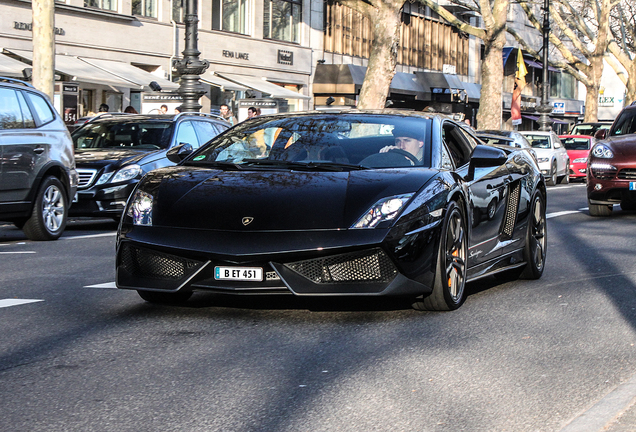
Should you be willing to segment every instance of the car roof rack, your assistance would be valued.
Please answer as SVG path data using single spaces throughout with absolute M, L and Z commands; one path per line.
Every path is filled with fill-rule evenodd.
M 25 87 L 35 88 L 33 85 L 25 81 L 13 78 L 8 77 L 0 76 L 0 81 L 12 84 L 17 84 L 27 86 Z
M 179 113 L 174 116 L 174 120 L 178 119 L 179 117 L 188 115 L 192 116 L 193 115 L 197 116 L 213 118 L 216 119 L 226 121 L 222 116 L 214 114 L 209 113 L 191 112 L 182 112 L 180 113 Z

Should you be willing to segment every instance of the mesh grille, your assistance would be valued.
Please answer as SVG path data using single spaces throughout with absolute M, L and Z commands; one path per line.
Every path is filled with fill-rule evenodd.
M 94 169 L 77 169 L 79 179 L 78 188 L 85 188 L 91 185 L 98 171 Z
M 614 169 L 596 168 L 592 167 L 591 171 L 592 171 L 593 176 L 598 179 L 605 180 L 613 179 L 617 172 L 615 168 Z
M 520 182 L 516 182 L 511 188 L 509 194 L 506 208 L 506 212 L 504 217 L 502 233 L 510 238 L 512 236 L 516 220 L 518 209 L 520 193 Z
M 375 282 L 389 282 L 397 275 L 397 271 L 390 259 L 380 248 L 375 250 L 351 253 L 316 259 L 302 261 L 286 264 L 287 267 L 295 271 L 315 283 L 343 283 L 350 282 L 354 283 Z
M 203 263 L 196 261 L 158 252 L 134 247 L 128 244 L 123 244 L 121 254 L 121 266 L 130 274 L 138 278 L 164 280 L 174 281 L 182 279 L 190 274 Z
M 627 169 L 623 169 L 618 173 L 618 177 L 619 179 L 630 180 L 636 180 L 636 169 L 634 168 L 625 168 Z

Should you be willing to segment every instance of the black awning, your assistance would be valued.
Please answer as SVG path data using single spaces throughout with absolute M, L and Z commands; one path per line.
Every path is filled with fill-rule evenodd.
M 358 93 L 363 83 L 367 68 L 363 66 L 347 64 L 345 65 L 319 64 L 316 69 L 313 84 L 313 90 L 314 94 L 354 94 Z M 401 72 L 396 72 L 391 83 L 389 91 L 390 95 L 395 94 L 411 95 L 420 100 L 426 100 L 426 92 L 415 75 Z

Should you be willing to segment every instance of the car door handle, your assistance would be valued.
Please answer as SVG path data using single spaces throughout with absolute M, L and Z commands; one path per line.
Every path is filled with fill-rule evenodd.
M 41 147 L 40 147 L 33 149 L 33 152 L 37 154 L 41 154 L 43 153 L 45 149 Z

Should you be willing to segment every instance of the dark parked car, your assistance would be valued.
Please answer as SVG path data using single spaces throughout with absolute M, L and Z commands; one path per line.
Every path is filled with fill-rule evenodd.
M 92 120 L 73 132 L 72 136 L 75 148 L 75 157 L 80 178 L 77 199 L 71 210 L 71 216 L 105 216 L 119 219 L 129 196 L 134 187 L 144 174 L 156 168 L 175 165 L 166 158 L 167 150 L 185 144 L 195 149 L 230 127 L 228 123 L 213 116 L 197 113 L 183 113 L 176 115 L 104 115 Z
M 636 106 L 632 105 L 624 108 L 614 122 L 605 139 L 596 143 L 589 153 L 587 169 L 587 188 L 589 209 L 591 216 L 610 216 L 614 205 L 620 203 L 622 210 L 636 210 Z
M 129 200 L 120 227 L 117 244 L 116 281 L 119 288 L 137 290 L 142 298 L 151 302 L 182 302 L 197 290 L 234 294 L 293 294 L 301 296 L 411 296 L 415 309 L 454 310 L 466 300 L 465 282 L 502 272 L 533 279 L 541 277 L 546 258 L 546 193 L 544 179 L 529 152 L 484 145 L 472 134 L 445 116 L 387 110 L 378 112 L 300 113 L 257 117 L 239 124 L 190 155 L 177 166 L 155 170 L 144 177 Z M 474 213 L 487 214 L 493 194 L 500 198 L 491 216 L 472 224 Z M 185 153 L 176 147 L 167 156 L 176 161 Z
M 77 188 L 78 178 L 74 160 L 72 142 L 68 131 L 63 121 L 51 104 L 45 94 L 36 90 L 28 83 L 8 78 L 0 78 L 0 220 L 13 222 L 17 227 L 23 229 L 26 236 L 32 240 L 55 240 L 61 236 L 66 225 L 69 206 Z

